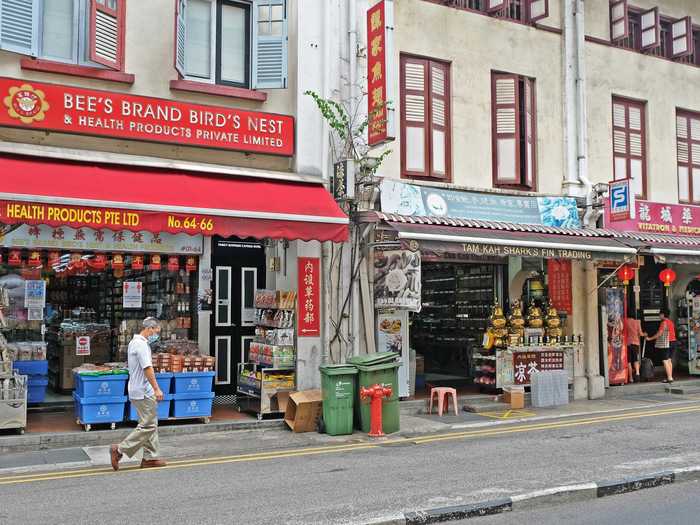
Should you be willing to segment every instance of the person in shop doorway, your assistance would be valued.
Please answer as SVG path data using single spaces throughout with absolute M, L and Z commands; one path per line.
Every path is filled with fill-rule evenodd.
M 158 420 L 157 413 L 158 401 L 163 400 L 163 393 L 158 385 L 152 363 L 150 345 L 154 344 L 159 338 L 160 328 L 158 320 L 152 317 L 147 317 L 142 324 L 141 333 L 135 334 L 128 347 L 128 362 L 129 376 L 128 391 L 130 401 L 135 408 L 138 415 L 138 426 L 119 444 L 114 444 L 110 446 L 111 464 L 115 471 L 119 469 L 119 462 L 125 453 L 130 459 L 142 448 L 144 452 L 140 468 L 162 467 L 166 465 L 165 461 L 159 458 Z
M 629 357 L 628 359 L 630 371 L 630 377 L 633 378 L 633 382 L 641 382 L 640 371 L 640 364 L 641 360 L 640 351 L 640 338 L 648 335 L 642 330 L 641 323 L 639 319 L 639 312 L 633 312 L 626 319 L 626 326 L 628 353 Z
M 663 308 L 660 313 L 661 324 L 657 333 L 648 340 L 656 341 L 656 347 L 660 352 L 666 375 L 665 383 L 673 383 L 672 345 L 676 340 L 675 327 L 673 323 L 669 318 L 669 311 Z

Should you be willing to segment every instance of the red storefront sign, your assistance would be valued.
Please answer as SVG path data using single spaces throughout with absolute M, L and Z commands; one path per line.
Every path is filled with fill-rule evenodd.
M 564 369 L 564 351 L 548 351 L 528 352 L 514 352 L 513 357 L 514 383 L 520 385 L 529 384 L 531 380 L 531 375 L 538 372 Z
M 571 260 L 561 259 L 547 259 L 547 270 L 549 298 L 553 306 L 560 312 L 565 312 L 572 315 L 572 269 Z
M 289 156 L 294 155 L 294 118 L 290 116 L 222 107 L 188 103 L 170 100 L 68 86 L 0 77 L 0 125 L 51 131 L 166 143 Z
M 670 204 L 636 200 L 634 218 L 625 220 L 612 220 L 609 200 L 605 205 L 605 227 L 621 231 L 626 231 L 650 233 L 658 233 L 678 235 L 700 235 L 700 206 L 695 206 L 679 204 Z
M 388 138 L 387 119 L 386 44 L 386 17 L 385 2 L 382 0 L 367 11 L 367 15 L 368 83 L 368 144 L 373 145 L 383 142 Z
M 299 257 L 298 260 L 298 313 L 299 317 L 298 324 L 298 337 L 320 337 L 320 260 L 316 257 Z

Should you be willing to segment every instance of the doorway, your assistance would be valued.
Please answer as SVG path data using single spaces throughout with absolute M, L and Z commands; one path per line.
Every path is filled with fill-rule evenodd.
M 265 246 L 259 241 L 234 238 L 223 238 L 215 236 L 212 240 L 212 265 L 214 280 L 214 299 L 211 335 L 216 363 L 215 389 L 216 395 L 232 395 L 236 393 L 238 364 L 246 361 L 250 345 L 255 336 L 255 315 L 254 298 L 256 289 L 265 287 Z

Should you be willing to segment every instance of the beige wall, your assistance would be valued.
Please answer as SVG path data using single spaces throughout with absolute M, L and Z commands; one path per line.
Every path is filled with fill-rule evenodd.
M 395 108 L 399 106 L 398 62 L 400 53 L 414 54 L 451 62 L 452 168 L 454 185 L 487 188 L 492 188 L 491 99 L 491 70 L 498 70 L 536 78 L 538 143 L 537 151 L 539 191 L 549 193 L 560 193 L 564 171 L 562 50 L 563 40 L 560 34 L 537 29 L 509 21 L 496 19 L 479 14 L 446 7 L 421 0 L 402 0 L 395 3 L 395 49 L 396 73 L 394 80 L 396 97 Z M 393 152 L 382 166 L 379 174 L 388 177 L 400 177 L 400 111 L 397 111 L 396 140 L 389 147 Z M 553 1 L 550 8 L 552 15 L 542 22 L 547 25 L 560 26 L 560 1 Z
M 20 66 L 21 55 L 0 51 L 0 76 L 4 76 L 120 92 L 171 99 L 179 101 L 294 115 L 296 104 L 295 96 L 296 82 L 294 73 L 296 62 L 296 10 L 289 6 L 289 80 L 287 89 L 267 91 L 268 98 L 266 102 L 254 102 L 241 99 L 169 90 L 169 81 L 179 77 L 173 65 L 174 13 L 174 0 L 131 0 L 127 6 L 125 72 L 136 75 L 133 85 L 63 75 L 22 70 Z M 247 167 L 287 170 L 292 169 L 292 159 L 254 154 L 233 153 L 209 149 L 151 144 L 143 142 L 79 137 L 64 134 L 22 131 L 0 128 L 0 140 L 7 141 L 133 154 Z
M 588 128 L 589 138 L 589 174 L 593 182 L 610 182 L 613 178 L 612 135 L 612 95 L 622 96 L 646 102 L 647 135 L 646 139 L 647 155 L 647 199 L 655 201 L 674 203 L 678 201 L 675 124 L 676 107 L 700 112 L 700 68 L 593 42 L 586 42 Z M 594 0 L 587 12 L 587 34 L 609 39 L 609 22 L 607 16 L 607 0 Z M 694 14 L 696 19 L 700 19 L 700 3 L 695 0 L 667 2 L 660 6 L 660 12 L 678 15 Z M 634 6 L 651 7 L 656 2 L 635 1 Z M 600 11 L 605 11 L 605 16 L 600 15 Z

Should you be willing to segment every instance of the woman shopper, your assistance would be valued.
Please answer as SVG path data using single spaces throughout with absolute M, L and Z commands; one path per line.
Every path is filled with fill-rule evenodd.
M 640 371 L 640 337 L 647 337 L 647 334 L 642 330 L 641 323 L 639 319 L 639 310 L 626 318 L 625 323 L 628 351 L 628 360 L 630 372 L 630 377 L 633 378 L 633 382 L 641 382 Z
M 655 346 L 661 353 L 662 360 L 667 378 L 662 383 L 673 383 L 672 347 L 676 340 L 675 327 L 673 323 L 669 318 L 669 313 L 667 309 L 662 309 L 660 313 L 661 324 L 657 333 L 648 340 L 658 341 Z

